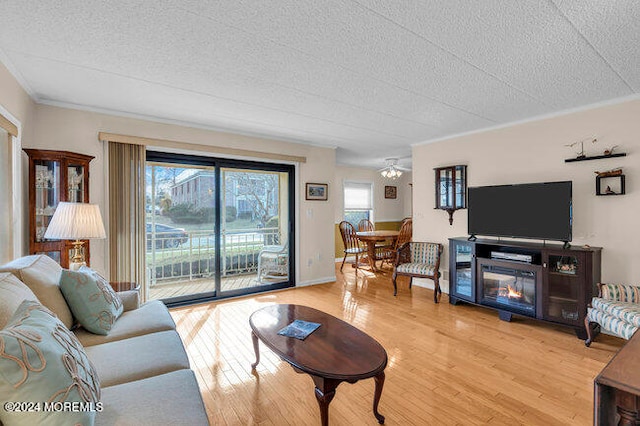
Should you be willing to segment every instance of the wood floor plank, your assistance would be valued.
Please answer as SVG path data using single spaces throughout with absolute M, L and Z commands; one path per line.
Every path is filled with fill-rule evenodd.
M 261 361 L 255 373 L 249 366 L 255 359 L 248 320 L 253 311 L 274 303 L 292 303 L 310 306 L 345 320 L 369 334 L 385 347 L 389 358 L 384 389 L 379 408 L 388 425 L 582 425 L 591 423 L 593 398 L 593 379 L 625 342 L 610 336 L 599 336 L 589 349 L 568 329 L 517 317 L 511 322 L 500 321 L 496 311 L 468 305 L 452 306 L 444 294 L 441 304 L 433 304 L 433 291 L 418 287 L 409 289 L 406 280 L 400 283 L 397 297 L 393 297 L 389 269 L 378 275 L 345 267 L 344 275 L 336 269 L 337 282 L 292 289 L 231 300 L 171 309 L 172 314 L 182 337 L 202 392 L 210 422 L 216 425 L 315 425 L 319 424 L 319 413 L 311 379 L 306 375 L 297 373 L 264 346 L 260 345 Z M 341 384 L 330 407 L 329 422 L 334 425 L 377 425 L 372 413 L 373 379 L 352 384 Z

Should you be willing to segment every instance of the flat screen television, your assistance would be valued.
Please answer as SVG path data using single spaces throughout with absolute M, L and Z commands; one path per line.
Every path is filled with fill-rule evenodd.
M 572 240 L 572 182 L 568 181 L 554 182 L 474 187 L 468 188 L 468 233 L 473 236 L 477 235 L 563 241 L 568 242 Z

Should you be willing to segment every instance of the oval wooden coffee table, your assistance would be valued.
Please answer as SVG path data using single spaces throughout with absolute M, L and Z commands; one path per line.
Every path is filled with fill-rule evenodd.
M 315 393 L 320 409 L 322 425 L 328 425 L 328 407 L 335 394 L 337 386 L 342 382 L 354 383 L 360 380 L 373 377 L 375 381 L 375 389 L 373 403 L 373 413 L 380 424 L 384 423 L 384 417 L 378 411 L 378 406 L 384 384 L 385 376 L 384 370 L 387 364 L 387 355 L 385 350 L 376 340 L 349 324 L 328 314 L 309 307 L 289 304 L 280 304 L 265 307 L 253 313 L 249 319 L 257 362 L 251 365 L 254 370 L 260 361 L 259 346 L 259 339 L 282 359 L 290 364 L 296 372 L 309 374 L 315 383 Z M 295 320 L 301 320 L 320 323 L 320 327 L 303 340 L 279 335 L 276 333 Z

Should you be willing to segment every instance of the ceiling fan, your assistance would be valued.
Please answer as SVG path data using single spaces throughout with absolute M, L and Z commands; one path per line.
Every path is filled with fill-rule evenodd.
M 383 177 L 394 180 L 400 177 L 404 173 L 402 172 L 410 170 L 397 165 L 398 163 L 398 158 L 387 158 L 385 160 L 386 166 L 383 168 L 378 170 Z

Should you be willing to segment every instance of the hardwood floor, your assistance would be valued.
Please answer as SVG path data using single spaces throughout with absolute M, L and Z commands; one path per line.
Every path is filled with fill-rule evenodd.
M 321 420 L 310 377 L 296 372 L 261 344 L 261 360 L 255 376 L 250 370 L 254 355 L 248 319 L 252 312 L 268 304 L 293 303 L 314 307 L 345 320 L 371 335 L 385 347 L 389 358 L 385 384 L 379 408 L 388 425 L 468 425 L 479 424 L 502 425 L 587 425 L 592 423 L 593 379 L 625 341 L 601 334 L 589 349 L 570 330 L 519 318 L 510 323 L 500 321 L 496 311 L 467 305 L 452 306 L 444 293 L 440 304 L 434 304 L 432 291 L 414 286 L 410 291 L 406 279 L 399 278 L 398 296 L 394 298 L 389 270 L 378 276 L 360 271 L 357 278 L 351 268 L 345 268 L 344 276 L 337 267 L 337 282 L 176 309 L 172 313 L 199 382 L 211 425 L 318 425 Z M 329 420 L 332 425 L 377 425 L 372 412 L 374 380 L 364 380 L 352 385 L 345 383 L 339 386 L 330 407 Z

